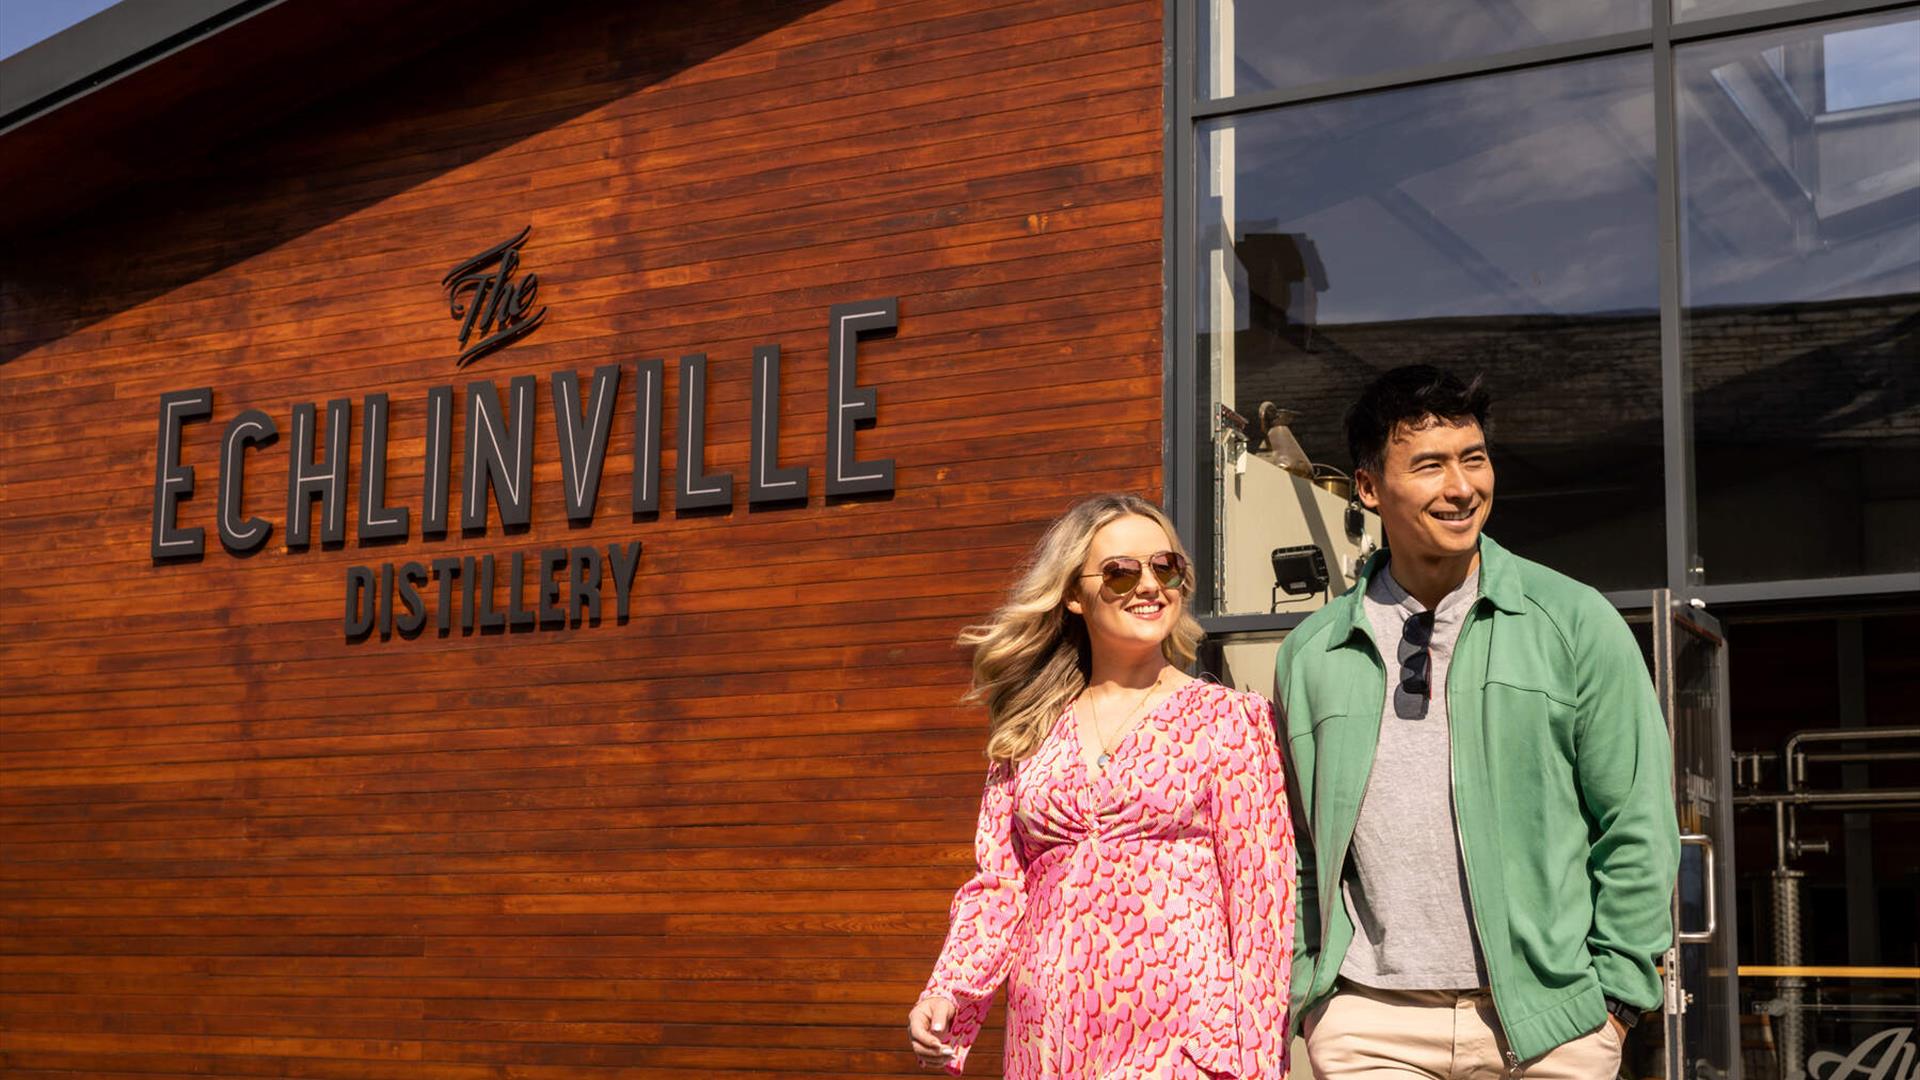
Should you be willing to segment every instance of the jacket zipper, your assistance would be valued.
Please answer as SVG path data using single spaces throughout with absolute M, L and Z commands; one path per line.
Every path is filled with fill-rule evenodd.
M 1481 905 L 1474 893 L 1474 876 L 1467 838 L 1467 831 L 1462 821 L 1460 792 L 1457 771 L 1457 755 L 1454 746 L 1458 730 L 1451 686 L 1458 670 L 1450 660 L 1445 692 L 1447 696 L 1449 722 L 1449 774 L 1456 820 L 1456 836 L 1466 874 L 1468 897 L 1474 929 L 1479 941 L 1482 960 L 1487 965 L 1489 990 L 1501 1029 L 1501 1037 L 1505 1038 L 1505 1027 L 1494 970 L 1493 951 L 1480 920 Z M 1481 619 L 1478 615 L 1482 601 L 1476 602 L 1461 630 L 1453 651 L 1453 658 L 1457 659 L 1460 653 L 1458 644 Z M 1520 1061 L 1512 1049 L 1507 1049 L 1504 1055 L 1511 1075 L 1519 1076 Z
M 1344 905 L 1344 870 L 1350 851 L 1353 831 L 1350 827 L 1346 839 L 1339 851 L 1337 860 L 1333 864 L 1336 873 L 1332 895 L 1337 903 Z M 1377 719 L 1385 708 L 1386 683 L 1388 678 L 1383 659 L 1376 644 L 1374 648 L 1376 660 L 1379 664 L 1382 678 L 1382 699 L 1375 704 L 1372 714 Z M 1320 914 L 1321 934 L 1319 946 L 1319 955 L 1324 958 L 1331 922 L 1324 912 Z M 1361 788 L 1363 795 L 1373 767 L 1373 757 L 1377 754 L 1379 731 L 1377 725 L 1369 757 L 1368 776 L 1362 780 Z M 1329 994 L 1338 982 L 1338 969 L 1335 969 L 1335 979 L 1326 986 Z M 1325 885 L 1320 884 L 1321 897 L 1328 895 Z M 1314 982 L 1318 982 L 1321 973 L 1316 969 Z

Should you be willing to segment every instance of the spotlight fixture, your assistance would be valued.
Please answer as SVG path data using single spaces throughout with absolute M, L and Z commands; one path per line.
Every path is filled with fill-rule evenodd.
M 1323 552 L 1316 544 L 1274 549 L 1270 555 L 1275 578 L 1273 606 L 1277 611 L 1281 591 L 1294 598 L 1305 598 L 1322 592 L 1328 587 L 1329 575 Z

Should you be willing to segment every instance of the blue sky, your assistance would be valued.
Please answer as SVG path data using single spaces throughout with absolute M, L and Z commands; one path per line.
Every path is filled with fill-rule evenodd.
M 51 36 L 114 4 L 117 0 L 0 0 L 0 58 L 12 55 L 39 41 Z
M 1920 63 L 1915 59 L 1920 53 L 1920 18 L 1830 34 L 1826 39 L 1827 108 L 1839 110 L 1920 99 Z

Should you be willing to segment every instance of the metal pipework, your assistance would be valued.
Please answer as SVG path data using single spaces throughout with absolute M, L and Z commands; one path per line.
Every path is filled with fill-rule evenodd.
M 1806 1019 L 1803 1011 L 1806 981 L 1798 976 L 1784 976 L 1776 979 L 1777 1033 L 1782 1080 L 1801 1080 L 1805 1075 Z M 1783 868 L 1773 871 L 1774 945 L 1776 958 L 1782 967 L 1799 966 L 1802 960 L 1801 933 L 1803 872 Z
M 1789 792 L 1797 791 L 1805 781 L 1806 757 L 1798 749 L 1803 743 L 1873 741 L 1893 739 L 1920 739 L 1920 727 L 1873 727 L 1830 729 L 1797 732 L 1787 739 L 1784 752 L 1788 765 L 1786 772 L 1786 787 Z M 1856 760 L 1896 760 L 1882 756 L 1861 758 Z
M 1891 789 L 1884 791 L 1843 792 L 1801 792 L 1785 794 L 1749 794 L 1736 796 L 1732 799 L 1736 806 L 1776 805 L 1822 807 L 1826 809 L 1842 809 L 1854 806 L 1877 809 L 1893 809 L 1920 805 L 1920 789 Z
M 1759 788 L 1766 767 L 1777 762 L 1780 755 L 1775 751 L 1747 751 L 1733 753 L 1734 772 L 1733 783 L 1736 788 Z
M 1808 754 L 1806 745 L 1920 739 L 1920 726 L 1809 730 L 1790 735 L 1779 757 L 1784 792 L 1735 795 L 1734 807 L 1772 806 L 1775 818 L 1776 865 L 1771 874 L 1774 920 L 1773 947 L 1778 965 L 1794 969 L 1803 962 L 1802 936 L 1804 873 L 1791 867 L 1791 862 L 1806 853 L 1828 851 L 1827 841 L 1802 841 L 1798 835 L 1798 809 L 1866 812 L 1920 807 L 1920 788 L 1849 791 L 1806 790 L 1808 764 L 1851 764 L 1867 762 L 1920 760 L 1920 751 L 1897 749 L 1878 751 L 1842 748 L 1830 753 Z M 1776 996 L 1769 1011 L 1774 1016 L 1782 1080 L 1805 1080 L 1807 979 L 1800 976 L 1780 976 L 1776 982 Z M 1777 759 L 1765 751 L 1735 755 L 1735 768 L 1743 781 L 1750 770 L 1753 788 L 1759 786 L 1763 764 Z
M 1920 760 L 1920 751 L 1858 751 L 1856 752 L 1807 754 L 1802 755 L 1802 760 L 1807 763 L 1818 764 L 1829 764 Z

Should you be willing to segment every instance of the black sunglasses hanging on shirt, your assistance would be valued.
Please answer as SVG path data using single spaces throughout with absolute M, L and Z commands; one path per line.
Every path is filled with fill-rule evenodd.
M 1400 689 L 1408 695 L 1429 698 L 1431 689 L 1429 679 L 1431 660 L 1430 647 L 1436 613 L 1430 610 L 1413 614 L 1405 620 L 1400 650 L 1402 667 Z

